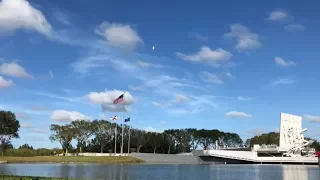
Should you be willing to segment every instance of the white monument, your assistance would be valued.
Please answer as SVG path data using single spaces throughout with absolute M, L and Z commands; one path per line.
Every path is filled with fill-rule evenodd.
M 280 115 L 280 135 L 279 150 L 282 151 L 286 152 L 285 155 L 290 156 L 301 156 L 302 153 L 309 154 L 308 151 L 310 151 L 310 147 L 309 147 L 313 142 L 312 140 L 308 141 L 304 139 L 304 135 L 302 134 L 308 129 L 302 129 L 302 118 L 303 117 L 290 114 L 282 113 Z

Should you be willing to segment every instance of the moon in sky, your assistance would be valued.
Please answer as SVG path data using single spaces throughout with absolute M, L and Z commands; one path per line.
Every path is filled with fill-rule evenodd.
M 152 46 L 152 50 L 156 49 L 155 48 L 155 46 Z

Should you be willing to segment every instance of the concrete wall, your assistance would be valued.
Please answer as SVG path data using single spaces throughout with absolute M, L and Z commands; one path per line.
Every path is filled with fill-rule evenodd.
M 161 154 L 143 153 L 133 153 L 130 155 L 136 158 L 144 160 L 147 163 L 156 163 L 175 164 L 197 164 L 198 162 L 198 157 L 190 155 L 181 155 L 165 154 Z

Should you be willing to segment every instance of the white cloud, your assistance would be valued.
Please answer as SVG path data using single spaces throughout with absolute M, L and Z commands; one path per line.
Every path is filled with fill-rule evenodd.
M 281 66 L 286 67 L 290 66 L 295 65 L 295 62 L 291 61 L 285 61 L 283 58 L 279 57 L 275 57 L 274 59 L 275 63 Z
M 49 72 L 50 78 L 54 79 L 53 78 L 55 77 L 52 71 L 50 69 Z
M 129 111 L 128 107 L 123 105 L 106 104 L 105 104 L 102 105 L 102 109 L 103 111 L 114 112 L 125 112 Z
M 196 32 L 189 32 L 188 34 L 189 38 L 192 38 L 196 40 L 204 42 L 208 41 L 209 38 L 207 38 L 209 37 Z
M 214 74 L 207 72 L 201 72 L 200 74 L 200 78 L 205 82 L 217 84 L 223 84 L 223 81 L 215 74 Z
M 3 63 L 0 67 L 0 73 L 3 74 L 10 76 L 21 78 L 33 78 L 33 76 L 27 73 L 23 67 L 18 64 L 14 62 L 10 63 Z
M 246 97 L 238 96 L 237 99 L 241 101 L 247 101 L 251 99 L 247 97 Z
M 305 114 L 304 117 L 305 118 L 309 121 L 312 122 L 320 122 L 320 116 L 317 116 Z
M 242 51 L 246 51 L 252 49 L 260 48 L 262 45 L 262 44 L 259 39 L 259 35 L 251 32 L 246 26 L 239 24 L 232 24 L 231 26 L 230 24 L 231 32 L 224 35 L 227 37 L 235 38 L 237 40 L 236 49 L 241 52 Z
M 60 122 L 70 122 L 76 120 L 90 119 L 85 115 L 75 111 L 58 110 L 56 110 L 52 112 L 51 117 L 52 120 Z
M 113 104 L 113 101 L 117 98 L 122 94 L 124 93 L 124 91 L 114 90 L 110 90 L 112 91 L 98 92 L 91 92 L 85 97 L 88 98 L 91 103 L 100 104 Z M 121 105 L 128 105 L 133 104 L 137 101 L 136 100 L 129 92 L 125 92 L 123 100 L 121 103 Z
M 29 120 L 30 118 L 30 117 L 27 113 L 23 112 L 15 112 L 16 117 L 20 120 Z
M 287 25 L 284 27 L 285 31 L 290 32 L 302 31 L 306 28 L 302 25 L 300 24 L 290 24 L 288 25 Z
M 231 111 L 227 113 L 226 112 L 225 116 L 231 118 L 251 118 L 252 116 L 253 115 L 242 112 L 235 111 Z
M 158 130 L 152 127 L 147 127 L 143 129 L 148 132 L 154 132 L 161 133 L 164 131 L 162 130 Z
M 0 78 L 0 88 L 7 88 L 8 87 L 16 85 L 11 81 L 13 80 L 8 80 L 4 79 L 1 75 Z
M 0 2 L 0 33 L 7 33 L 14 32 L 19 29 L 23 29 L 32 30 L 36 31 L 47 36 L 51 36 L 51 26 L 47 21 L 45 17 L 42 12 L 35 8 L 31 6 L 31 4 L 26 0 L 2 0 L 2 2 Z
M 21 123 L 20 126 L 22 128 L 27 128 L 25 129 L 32 128 L 32 125 L 28 123 Z
M 143 44 L 143 41 L 136 31 L 129 26 L 131 25 L 127 25 L 115 23 L 103 22 L 100 26 L 95 29 L 95 32 L 100 35 L 104 37 L 107 43 L 112 46 L 128 50 L 132 50 L 136 48 L 139 44 Z
M 177 94 L 174 100 L 175 102 L 180 103 L 186 102 L 190 100 L 190 98 L 182 94 Z
M 159 64 L 148 63 L 143 61 L 139 61 L 141 60 L 137 61 L 137 63 L 140 67 L 147 68 L 151 67 L 158 68 L 163 68 L 163 66 Z
M 36 133 L 44 134 L 48 132 L 48 131 L 41 129 L 37 128 L 35 128 L 32 130 L 35 134 Z
M 275 10 L 269 13 L 269 15 L 267 19 L 271 21 L 283 21 L 288 19 L 289 18 L 289 14 L 286 11 L 278 9 L 279 10 Z
M 143 91 L 143 88 L 139 86 L 135 86 L 132 85 L 128 86 L 129 89 L 133 91 Z
M 272 82 L 272 85 L 285 84 L 290 84 L 294 83 L 294 80 L 286 78 L 280 78 Z
M 184 60 L 196 62 L 207 62 L 213 65 L 219 65 L 217 64 L 231 59 L 232 55 L 231 53 L 220 48 L 216 49 L 217 50 L 212 50 L 208 47 L 206 46 L 202 46 L 200 49 L 200 51 L 196 53 L 190 54 L 189 55 L 178 52 L 176 52 L 177 57 Z

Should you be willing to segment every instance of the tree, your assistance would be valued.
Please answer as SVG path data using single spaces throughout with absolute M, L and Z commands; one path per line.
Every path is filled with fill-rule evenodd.
M 148 132 L 147 135 L 150 140 L 151 141 L 149 141 L 153 149 L 153 153 L 156 153 L 156 149 L 161 145 L 162 138 L 163 138 L 162 134 L 154 132 Z
M 146 131 L 137 129 L 131 129 L 131 141 L 133 146 L 136 146 L 138 154 L 140 151 L 141 147 L 143 147 L 148 141 L 147 135 Z
M 176 133 L 174 133 L 175 131 L 173 130 L 165 130 L 164 133 L 164 139 L 167 141 L 168 145 L 168 151 L 167 151 L 169 155 L 171 153 L 171 149 L 173 145 L 174 147 L 176 143 L 176 138 L 174 134 Z
M 29 149 L 33 150 L 33 147 L 27 144 L 24 144 L 17 149 Z
M 10 142 L 11 138 L 19 138 L 19 136 L 18 132 L 20 127 L 20 123 L 19 122 L 16 118 L 15 114 L 9 111 L 0 111 L 0 144 L 1 146 L 3 142 L 4 143 Z
M 12 149 L 13 147 L 10 140 L 6 139 L 2 139 L 1 142 L 0 147 L 2 156 L 4 156 L 5 151 L 8 149 Z
M 70 125 L 61 125 L 52 124 L 50 128 L 52 135 L 48 138 L 52 141 L 57 141 L 60 143 L 62 147 L 65 151 L 65 153 L 68 153 L 68 149 L 72 147 L 71 144 L 71 142 L 73 138 L 75 133 L 73 127 L 72 129 Z
M 82 120 L 71 121 L 71 127 L 73 128 L 74 132 L 74 136 L 78 143 L 79 151 L 81 154 L 83 151 L 83 149 L 81 149 L 85 146 L 85 142 L 93 135 L 94 131 L 93 123 L 88 122 L 90 121 Z
M 198 132 L 197 129 L 193 128 L 188 128 L 190 129 L 186 129 L 186 130 L 190 137 L 190 145 L 193 150 L 197 149 L 197 148 L 199 144 L 199 136 L 197 132 Z
M 100 145 L 100 152 L 103 153 L 103 148 L 110 142 L 111 142 L 114 137 L 114 124 L 112 124 L 109 122 L 105 120 L 96 120 L 92 122 L 94 131 L 94 134 L 98 144 Z

